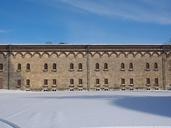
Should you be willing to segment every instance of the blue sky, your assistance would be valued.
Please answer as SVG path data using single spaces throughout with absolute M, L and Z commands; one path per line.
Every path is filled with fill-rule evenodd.
M 43 44 L 46 42 L 50 41 L 56 44 L 60 42 L 64 42 L 74 44 L 163 44 L 167 42 L 171 37 L 171 0 L 0 0 L 0 44 Z

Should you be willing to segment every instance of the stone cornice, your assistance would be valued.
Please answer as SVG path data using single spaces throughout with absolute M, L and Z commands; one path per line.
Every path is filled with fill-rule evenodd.
M 73 51 L 107 51 L 126 51 L 130 52 L 137 51 L 145 51 L 143 52 L 150 51 L 170 51 L 171 49 L 171 45 L 0 45 L 0 51 L 11 51 L 18 52 L 16 51 L 25 52 L 36 52 L 34 51 L 40 52 L 40 51 L 42 52 L 47 51 L 45 52 L 62 51 L 70 52 Z

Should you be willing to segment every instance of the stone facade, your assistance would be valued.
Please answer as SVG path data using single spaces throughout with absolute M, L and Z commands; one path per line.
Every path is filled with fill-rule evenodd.
M 120 89 L 124 90 L 143 89 L 149 90 L 154 89 L 161 89 L 163 90 L 171 88 L 171 46 L 167 45 L 0 45 L 0 88 L 9 89 L 44 90 L 111 90 L 115 90 Z

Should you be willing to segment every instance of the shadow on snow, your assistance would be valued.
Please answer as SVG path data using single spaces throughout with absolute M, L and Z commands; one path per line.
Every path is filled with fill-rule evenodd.
M 161 116 L 171 117 L 171 96 L 132 96 L 114 95 L 107 96 L 103 95 L 86 95 L 82 96 L 44 96 L 30 97 L 26 97 L 24 98 L 42 99 L 56 99 L 60 100 L 64 99 L 72 99 L 70 100 L 79 99 L 90 99 L 107 100 L 112 104 L 110 105 L 116 106 L 116 105 L 121 107 L 123 108 L 130 109 L 135 111 L 139 111 L 147 113 L 149 113 Z

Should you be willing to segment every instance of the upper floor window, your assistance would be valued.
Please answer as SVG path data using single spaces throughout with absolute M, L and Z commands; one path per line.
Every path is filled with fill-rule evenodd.
M 83 84 L 83 80 L 81 79 L 79 79 L 79 84 Z
M 125 64 L 123 63 L 121 63 L 121 71 L 125 70 Z
M 108 70 L 108 64 L 106 63 L 104 63 L 104 70 Z
M 4 70 L 3 69 L 3 65 L 4 64 L 0 63 L 0 71 Z
M 54 63 L 53 63 L 52 67 L 53 65 L 53 70 L 56 70 L 57 69 L 57 65 L 58 64 Z
M 99 63 L 96 63 L 95 65 L 95 69 L 98 70 L 100 69 Z
M 100 80 L 98 79 L 96 79 L 96 84 L 100 84 Z
M 133 63 L 130 63 L 129 66 L 129 70 L 132 71 L 133 69 Z
M 48 64 L 46 62 L 44 65 L 44 71 L 47 71 L 48 69 Z
M 147 71 L 150 70 L 150 64 L 148 63 L 146 63 L 146 69 Z
M 72 63 L 70 63 L 70 70 L 74 70 L 74 64 Z
M 78 69 L 81 70 L 82 70 L 82 63 L 79 63 L 78 65 Z
M 18 71 L 21 71 L 21 65 L 22 64 L 18 63 L 17 68 Z
M 146 84 L 149 85 L 150 85 L 150 78 L 146 78 Z
M 74 79 L 70 79 L 70 84 L 74 84 Z
M 53 79 L 53 85 L 56 85 L 57 84 L 56 79 Z
M 130 81 L 130 85 L 133 85 L 134 83 L 133 78 L 131 78 Z
M 125 79 L 121 78 L 121 85 L 125 85 Z
M 30 85 L 30 80 L 28 78 L 26 81 L 26 85 Z
M 158 70 L 158 64 L 156 63 L 154 63 L 154 70 Z
M 26 70 L 30 70 L 30 64 L 28 62 L 26 65 Z
M 44 79 L 44 85 L 48 85 L 48 80 L 46 79 Z
M 108 84 L 108 79 L 104 79 L 104 84 Z
M 158 85 L 159 84 L 158 79 L 159 78 L 155 78 L 155 85 Z

